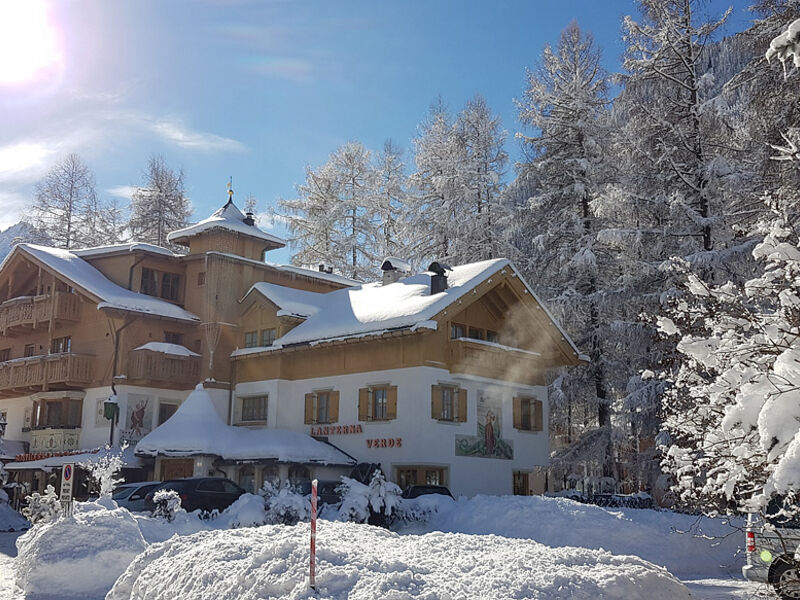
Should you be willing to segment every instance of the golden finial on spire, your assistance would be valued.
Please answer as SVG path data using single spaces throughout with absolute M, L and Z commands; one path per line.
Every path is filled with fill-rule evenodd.
M 232 188 L 232 176 L 231 176 L 227 185 L 228 201 L 231 202 L 234 194 L 234 192 Z

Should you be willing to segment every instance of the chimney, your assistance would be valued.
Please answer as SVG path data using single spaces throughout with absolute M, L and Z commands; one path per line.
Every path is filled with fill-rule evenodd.
M 382 285 L 388 285 L 397 281 L 410 274 L 411 270 L 410 264 L 406 261 L 395 257 L 386 257 L 382 263 L 380 268 L 383 274 L 382 277 Z
M 328 274 L 333 274 L 333 268 L 332 266 L 328 266 L 325 272 Z
M 319 272 L 324 273 L 325 271 L 325 267 L 324 263 L 320 263 L 318 266 L 318 268 Z
M 431 275 L 430 290 L 431 295 L 437 294 L 444 291 L 448 288 L 448 284 L 446 270 L 451 270 L 448 266 L 435 261 L 428 266 L 428 271 L 434 273 Z
M 248 211 L 243 222 L 247 225 L 251 226 L 255 226 L 254 216 L 252 212 Z

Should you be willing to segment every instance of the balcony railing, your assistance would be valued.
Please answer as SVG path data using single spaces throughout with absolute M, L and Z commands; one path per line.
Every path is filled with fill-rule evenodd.
M 158 382 L 166 387 L 174 387 L 183 388 L 194 385 L 200 380 L 200 356 L 175 356 L 148 350 L 132 350 L 129 355 L 126 377 L 131 383 Z
M 37 429 L 31 432 L 31 445 L 30 449 L 32 453 L 50 453 L 74 451 L 78 449 L 81 429 L 76 427 L 70 428 L 48 428 Z
M 14 298 L 0 304 L 0 334 L 5 335 L 15 335 L 27 329 L 35 327 L 42 323 L 46 323 L 53 317 L 57 321 L 63 321 L 76 322 L 80 320 L 80 301 L 78 295 L 62 292 L 55 292 L 55 294 L 49 294 Z
M 5 394 L 14 393 L 29 393 L 41 391 L 47 391 L 55 386 L 80 387 L 89 384 L 92 380 L 92 356 L 72 353 L 64 353 L 16 359 L 0 363 L 0 392 Z
M 451 372 L 467 373 L 495 379 L 507 380 L 528 385 L 542 385 L 544 365 L 539 354 L 534 352 L 466 338 L 450 340 L 450 368 Z

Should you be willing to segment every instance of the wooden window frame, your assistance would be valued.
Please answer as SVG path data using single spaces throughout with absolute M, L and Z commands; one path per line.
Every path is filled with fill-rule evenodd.
M 513 427 L 518 430 L 536 433 L 544 431 L 543 402 L 534 396 L 519 396 L 513 398 Z
M 266 346 L 271 346 L 277 337 L 277 328 L 267 328 L 260 331 L 261 340 L 261 346 L 268 347 Z M 270 331 L 272 336 L 264 335 L 269 333 Z
M 483 341 L 485 338 L 485 331 L 480 328 L 470 326 L 468 328 L 466 337 L 470 339 L 475 339 Z
M 34 401 L 33 405 L 31 429 L 73 429 L 80 428 L 82 424 L 82 420 L 83 400 L 74 398 L 57 398 L 53 399 L 42 399 Z M 58 417 L 57 422 L 51 422 L 51 407 L 58 406 Z
M 386 422 L 397 419 L 398 391 L 398 386 L 389 384 L 375 384 L 359 390 L 358 417 L 359 421 L 369 421 Z M 375 415 L 376 410 L 375 399 L 375 391 L 381 391 L 385 389 L 386 397 L 386 415 L 378 419 Z
M 339 418 L 339 402 L 340 396 L 339 391 L 331 389 L 325 389 L 321 390 L 316 390 L 305 394 L 305 399 L 304 424 L 329 424 L 338 422 Z M 327 405 L 327 415 L 321 415 L 320 406 L 320 399 L 325 397 Z M 325 416 L 325 420 L 321 419 L 321 416 Z
M 60 337 L 51 339 L 50 354 L 58 354 L 69 353 L 71 350 L 71 336 L 64 336 Z
M 456 385 L 448 384 L 436 384 L 431 386 L 431 418 L 437 421 L 445 423 L 463 423 L 467 421 L 468 408 L 467 403 L 467 390 Z M 446 406 L 446 394 L 450 395 L 450 407 L 448 411 Z
M 181 275 L 177 273 L 165 272 L 160 272 L 159 284 L 160 297 L 165 300 L 177 302 L 180 297 Z
M 251 348 L 258 347 L 258 329 L 253 331 L 249 331 L 244 333 L 244 348 Z
M 203 286 L 206 284 L 206 271 L 199 271 L 197 274 L 197 285 L 198 287 Z
M 237 422 L 242 424 L 253 423 L 266 423 L 268 415 L 268 407 L 269 397 L 267 393 L 259 395 L 243 396 L 239 397 L 239 417 Z M 259 405 L 254 409 L 248 408 L 248 413 L 253 413 L 246 415 L 245 406 L 245 402 L 260 401 Z
M 149 268 L 143 267 L 141 272 L 140 287 L 140 293 L 158 298 L 159 286 L 159 282 L 158 271 Z M 146 275 L 152 275 L 152 277 L 146 277 Z
M 11 360 L 11 348 L 2 348 L 4 349 L 0 349 L 0 362 L 5 362 Z
M 179 332 L 169 331 L 164 330 L 164 342 L 177 345 L 183 345 L 183 334 Z
M 30 357 L 36 356 L 36 344 L 27 344 L 24 346 L 23 355 L 25 358 Z
M 415 485 L 440 485 L 445 487 L 449 485 L 449 467 L 436 465 L 417 465 L 412 464 L 408 465 L 395 465 L 394 468 L 395 479 L 396 483 L 404 489 L 407 487 Z M 437 472 L 439 483 L 428 483 L 428 476 L 429 472 Z M 405 474 L 409 474 L 414 473 L 412 482 L 401 482 Z M 405 483 L 405 485 L 400 484 Z
M 179 406 L 179 402 L 166 402 L 168 401 L 163 402 L 159 401 L 158 416 L 158 426 L 162 425 L 167 420 L 176 412 Z M 166 407 L 168 406 L 175 408 L 168 418 L 162 420 L 162 407 Z
M 486 329 L 486 341 L 492 343 L 500 343 L 499 340 L 499 336 L 498 332 Z M 492 338 L 494 339 L 490 339 L 490 337 Z
M 465 337 L 468 329 L 464 324 L 455 322 L 451 322 L 450 330 L 451 332 L 451 339 L 457 339 Z M 456 335 L 455 329 L 459 327 L 461 331 L 461 335 Z

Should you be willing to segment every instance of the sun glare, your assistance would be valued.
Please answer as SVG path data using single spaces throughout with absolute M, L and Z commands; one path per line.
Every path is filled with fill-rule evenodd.
M 30 83 L 53 74 L 62 65 L 62 60 L 57 31 L 48 15 L 47 8 L 43 0 L 0 0 L 0 85 L 14 85 Z

